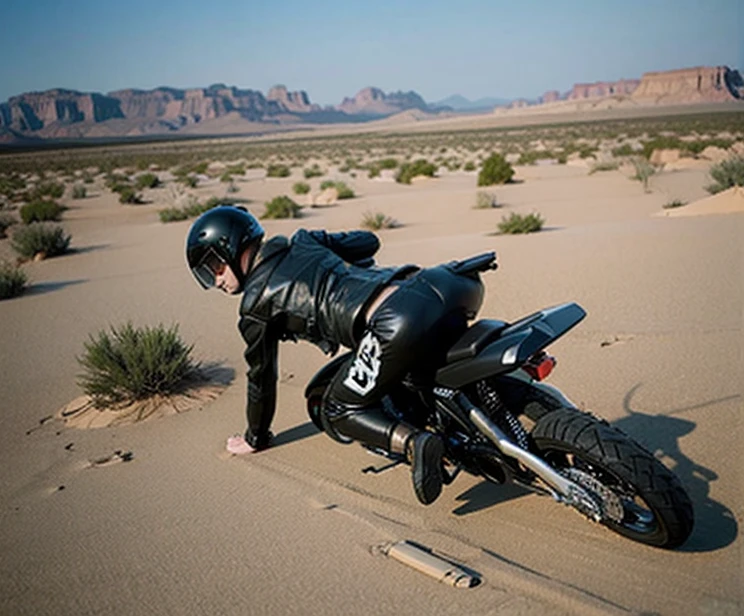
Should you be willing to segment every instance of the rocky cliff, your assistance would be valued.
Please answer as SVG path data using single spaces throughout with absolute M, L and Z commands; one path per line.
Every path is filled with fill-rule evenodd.
M 703 67 L 666 71 L 645 73 L 632 95 L 633 100 L 661 104 L 676 103 L 718 102 L 744 98 L 744 84 L 740 73 L 725 66 Z
M 591 83 L 579 83 L 574 85 L 565 98 L 568 100 L 577 100 L 589 98 L 622 95 L 630 95 L 638 86 L 641 80 L 635 79 L 624 79 L 617 81 L 603 81 Z
M 429 110 L 428 104 L 416 93 L 411 91 L 405 92 L 400 91 L 386 94 L 380 89 L 372 87 L 368 87 L 361 90 L 352 98 L 345 98 L 335 109 L 351 115 L 387 116 L 411 109 L 418 109 L 424 111 Z

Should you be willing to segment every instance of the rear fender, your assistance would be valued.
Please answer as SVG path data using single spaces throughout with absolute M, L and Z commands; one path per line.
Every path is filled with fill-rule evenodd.
M 485 378 L 507 373 L 515 370 L 521 366 L 534 354 L 547 346 L 579 323 L 586 315 L 585 311 L 575 303 L 568 303 L 540 311 L 522 319 L 501 330 L 497 338 L 491 342 L 475 356 L 451 363 L 438 370 L 435 377 L 436 384 L 446 387 L 456 389 Z

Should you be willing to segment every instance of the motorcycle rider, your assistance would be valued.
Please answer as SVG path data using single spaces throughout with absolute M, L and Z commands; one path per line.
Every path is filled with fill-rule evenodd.
M 444 444 L 439 436 L 415 426 L 413 418 L 403 419 L 380 403 L 390 387 L 408 375 L 426 375 L 465 328 L 483 301 L 480 281 L 454 274 L 444 266 L 426 269 L 416 266 L 376 267 L 373 258 L 380 245 L 378 238 L 369 231 L 331 232 L 300 229 L 289 238 L 279 235 L 264 242 L 264 230 L 254 216 L 242 207 L 222 205 L 203 213 L 190 227 L 186 243 L 186 258 L 193 275 L 204 289 L 215 287 L 228 294 L 243 293 L 238 327 L 246 343 L 247 378 L 246 435 L 228 439 L 228 450 L 239 455 L 268 448 L 271 437 L 270 426 L 275 414 L 278 341 L 304 339 L 331 355 L 341 346 L 354 350 L 351 358 L 341 366 L 327 389 L 320 418 L 327 434 L 341 443 L 356 442 L 404 458 L 410 463 L 415 494 L 422 504 L 430 504 L 442 493 Z

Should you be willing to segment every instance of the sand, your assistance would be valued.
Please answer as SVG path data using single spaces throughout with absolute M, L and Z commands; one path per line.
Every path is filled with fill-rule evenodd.
M 0 302 L 0 382 L 3 394 L 0 437 L 0 613 L 5 614 L 581 614 L 740 614 L 744 605 L 741 540 L 737 520 L 742 517 L 741 432 L 742 214 L 655 216 L 672 197 L 692 203 L 704 196 L 705 172 L 695 168 L 654 175 L 650 193 L 617 171 L 594 173 L 571 166 L 518 167 L 519 183 L 493 189 L 503 208 L 476 210 L 476 174 L 456 172 L 410 186 L 331 173 L 351 185 L 360 197 L 329 207 L 305 209 L 303 219 L 266 222 L 268 234 L 289 234 L 300 227 L 340 230 L 358 227 L 365 211 L 379 211 L 401 222 L 400 228 L 382 231 L 378 262 L 431 264 L 495 249 L 501 269 L 485 276 L 487 298 L 480 316 L 512 320 L 545 306 L 575 300 L 589 312 L 585 321 L 551 349 L 559 361 L 551 382 L 646 445 L 676 471 L 694 499 L 698 523 L 684 548 L 671 552 L 648 548 L 620 537 L 543 498 L 461 475 L 430 508 L 417 505 L 404 467 L 373 475 L 361 469 L 385 462 L 354 445 L 341 446 L 314 430 L 303 408 L 303 387 L 326 358 L 311 345 L 286 343 L 282 349 L 275 447 L 243 459 L 225 453 L 225 437 L 244 429 L 245 369 L 236 324 L 238 299 L 202 292 L 184 266 L 183 245 L 189 222 L 161 224 L 156 211 L 166 203 L 166 189 L 147 191 L 152 204 L 123 207 L 110 193 L 92 190 L 92 197 L 71 203 L 63 219 L 76 251 L 66 256 L 26 265 L 32 283 L 25 296 Z M 80 395 L 77 359 L 89 334 L 129 320 L 140 325 L 177 324 L 199 360 L 220 363 L 231 384 L 215 399 L 188 411 L 130 425 L 80 430 L 50 416 Z M 379 554 L 379 546 L 402 540 L 416 541 L 478 575 L 480 586 L 455 590 Z M 248 208 L 260 215 L 264 200 L 289 191 L 301 174 L 268 181 L 255 174 L 238 183 L 239 195 L 256 200 Z M 499 219 L 509 212 L 539 212 L 548 222 L 540 234 L 504 237 L 493 234 Z M 225 190 L 216 180 L 197 190 L 201 197 Z

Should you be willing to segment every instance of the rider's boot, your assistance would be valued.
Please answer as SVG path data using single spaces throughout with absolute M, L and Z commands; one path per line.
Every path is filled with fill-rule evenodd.
M 402 439 L 404 439 L 403 452 L 411 466 L 412 481 L 415 493 L 419 501 L 426 506 L 433 503 L 441 493 L 443 485 L 443 465 L 444 445 L 440 437 L 428 431 L 417 431 L 404 424 L 399 424 L 393 432 L 391 439 L 391 451 L 396 452 Z

